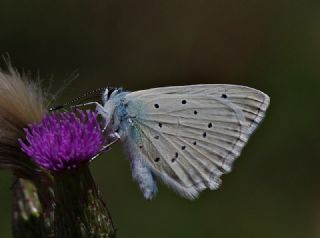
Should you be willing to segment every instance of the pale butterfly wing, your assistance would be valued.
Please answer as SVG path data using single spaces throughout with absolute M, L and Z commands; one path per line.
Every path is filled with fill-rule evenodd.
M 130 93 L 130 95 L 145 101 L 153 100 L 158 95 L 190 95 L 213 96 L 218 98 L 222 98 L 227 97 L 228 101 L 236 105 L 243 113 L 247 121 L 252 122 L 250 130 L 254 131 L 260 122 L 264 117 L 267 108 L 270 102 L 270 98 L 264 93 L 258 90 L 249 87 L 237 85 L 217 84 L 199 84 L 201 85 L 178 86 L 168 87 L 164 87 L 142 90 Z
M 251 134 L 263 118 L 269 103 L 269 97 L 260 91 L 247 87 L 232 85 L 193 85 L 187 86 L 157 88 L 129 93 L 126 97 L 127 101 L 138 102 L 142 109 L 137 113 L 136 103 L 133 109 L 130 103 L 127 110 L 133 114 L 132 123 L 141 138 L 135 142 L 135 146 L 150 169 L 168 185 L 187 198 L 196 198 L 199 192 L 206 188 L 215 189 L 221 184 L 220 176 L 224 173 L 230 172 L 234 160 L 240 155 L 241 151 Z

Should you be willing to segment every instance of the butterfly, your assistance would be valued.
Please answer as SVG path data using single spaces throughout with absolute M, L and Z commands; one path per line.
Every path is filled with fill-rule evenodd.
M 103 93 L 102 104 L 97 104 L 96 110 L 104 118 L 103 123 L 109 139 L 121 140 L 128 155 L 132 172 L 133 179 L 137 182 L 145 198 L 152 199 L 157 193 L 156 177 L 182 196 L 191 199 L 198 197 L 199 193 L 206 188 L 213 190 L 217 189 L 221 183 L 221 175 L 231 171 L 233 163 L 240 153 L 250 137 L 264 117 L 270 101 L 269 97 L 264 93 L 255 89 L 243 86 L 220 84 L 201 84 L 184 86 L 163 87 L 131 92 L 126 91 L 120 88 L 106 88 Z

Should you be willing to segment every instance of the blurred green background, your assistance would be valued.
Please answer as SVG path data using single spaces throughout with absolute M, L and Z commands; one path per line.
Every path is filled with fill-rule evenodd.
M 256 132 L 235 164 L 233 173 L 223 176 L 223 186 L 217 191 L 204 191 L 198 200 L 189 202 L 160 184 L 158 197 L 152 202 L 146 201 L 132 180 L 128 163 L 119 145 L 92 164 L 92 170 L 112 214 L 120 238 L 145 237 L 160 238 L 164 237 L 187 238 L 201 237 L 246 238 L 320 238 L 320 164 L 319 160 L 320 134 L 320 94 L 320 1 L 276 0 L 187 0 L 183 1 L 117 0 L 72 0 L 66 1 L 34 0 L 0 0 L 0 54 L 9 54 L 12 62 L 19 70 L 31 71 L 33 75 L 40 75 L 47 83 L 53 78 L 52 93 L 62 87 L 69 76 L 77 69 L 81 76 L 64 90 L 57 103 L 65 102 L 89 90 L 104 86 L 122 86 L 131 91 L 159 86 L 180 85 L 202 83 L 229 83 L 246 85 L 262 90 L 271 96 L 271 105 L 265 120 Z M 11 237 L 10 219 L 12 178 L 9 173 L 0 171 L 0 237 Z

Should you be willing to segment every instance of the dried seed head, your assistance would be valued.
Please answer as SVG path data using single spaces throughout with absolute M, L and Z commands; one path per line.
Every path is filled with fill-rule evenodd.
M 30 123 L 41 120 L 46 111 L 46 97 L 40 86 L 40 83 L 31 81 L 23 74 L 18 73 L 9 63 L 8 68 L 8 72 L 4 72 L 0 70 L 0 169 L 11 169 L 17 176 L 26 177 L 39 170 L 30 159 L 27 158 L 21 151 L 18 142 L 18 138 L 23 137 L 24 133 L 23 128 L 27 126 Z

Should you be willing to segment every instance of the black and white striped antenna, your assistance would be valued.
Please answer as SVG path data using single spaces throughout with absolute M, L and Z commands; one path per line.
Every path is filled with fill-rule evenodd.
M 102 93 L 108 88 L 106 87 L 102 87 L 100 88 L 99 88 L 89 91 L 78 97 L 77 97 L 70 101 L 61 105 L 49 108 L 49 111 L 53 111 L 62 109 L 68 106 L 74 105 L 75 103 L 79 104 L 82 102 L 90 99 L 101 98 Z

